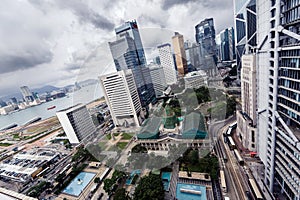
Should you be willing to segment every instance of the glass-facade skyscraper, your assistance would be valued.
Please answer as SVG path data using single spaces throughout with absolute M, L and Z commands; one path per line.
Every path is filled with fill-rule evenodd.
M 253 52 L 253 51 L 257 44 L 256 39 L 256 0 L 234 0 L 234 6 L 235 26 L 235 30 L 236 52 L 236 58 L 238 74 L 239 78 L 240 76 L 240 72 L 242 64 L 241 63 L 242 55 L 246 53 L 247 54 Z
M 258 85 L 257 89 L 258 119 L 258 129 L 259 141 L 258 145 L 259 155 L 265 165 L 264 180 L 266 185 L 273 194 L 279 195 L 277 199 L 283 199 L 300 200 L 300 96 L 300 31 L 300 17 L 299 13 L 300 3 L 298 0 L 257 0 L 257 21 L 259 25 L 257 28 L 257 37 L 258 41 L 257 56 Z
M 126 22 L 120 26 L 115 29 L 116 37 L 116 41 L 110 42 L 109 41 L 109 45 L 114 62 L 117 71 L 132 69 L 132 71 L 137 89 L 142 106 L 145 107 L 150 103 L 155 101 L 155 94 L 152 83 L 149 69 L 146 66 L 146 59 L 138 28 L 136 21 Z
M 196 42 L 200 45 L 201 53 L 201 58 L 204 62 L 204 64 L 202 68 L 201 66 L 201 70 L 205 70 L 209 76 L 213 76 L 216 74 L 217 54 L 217 50 L 215 38 L 216 37 L 213 18 L 207 18 L 209 19 L 205 19 L 195 26 L 195 36 Z
M 219 54 L 220 60 L 225 61 L 231 61 L 235 59 L 235 47 L 234 34 L 234 30 L 231 26 L 231 28 L 227 28 L 224 30 L 220 32 L 220 56 Z

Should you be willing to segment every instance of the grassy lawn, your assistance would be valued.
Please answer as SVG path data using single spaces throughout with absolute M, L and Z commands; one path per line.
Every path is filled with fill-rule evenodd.
M 12 145 L 11 143 L 0 143 L 0 146 L 5 147 Z
M 131 133 L 132 134 L 128 133 L 123 133 L 122 136 L 122 140 L 129 140 L 135 135 Z
M 112 136 L 111 138 L 111 134 L 107 134 L 106 137 L 108 140 L 111 140 Z
M 111 146 L 108 150 L 109 151 L 118 151 L 118 147 L 115 145 Z
M 101 150 L 105 150 L 106 148 L 106 142 L 99 142 L 99 147 L 100 145 Z
M 124 149 L 128 143 L 129 142 L 119 142 L 118 144 L 117 142 L 117 147 L 121 148 L 119 149 Z

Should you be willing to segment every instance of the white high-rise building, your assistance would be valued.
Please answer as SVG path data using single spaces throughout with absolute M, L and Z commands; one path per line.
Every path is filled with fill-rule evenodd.
M 81 104 L 77 104 L 77 105 L 58 111 L 56 114 L 67 136 L 70 143 L 72 144 L 76 144 L 80 143 L 83 139 L 85 139 L 90 135 L 94 134 L 96 131 L 95 125 L 94 125 L 90 115 L 85 105 Z
M 242 110 L 237 113 L 237 134 L 243 145 L 245 147 L 252 151 L 256 151 L 257 134 L 256 131 L 256 107 L 257 109 L 256 102 L 256 58 L 255 54 L 249 54 L 247 55 L 243 55 L 242 58 L 241 84 L 241 92 Z
M 107 103 L 110 109 L 110 112 L 115 125 L 116 126 L 139 126 L 140 122 L 139 117 L 141 109 L 141 105 L 134 79 L 131 69 L 127 70 L 120 71 L 99 77 L 102 89 Z
M 173 56 L 171 50 L 171 45 L 169 44 L 164 44 L 159 46 L 158 46 L 160 61 L 161 65 L 163 68 L 166 81 L 167 84 L 170 85 L 174 84 L 177 82 L 177 78 Z
M 162 67 L 156 64 L 152 64 L 148 65 L 148 66 L 150 73 L 150 75 L 152 80 L 153 86 L 156 96 L 157 97 L 159 97 L 163 95 L 163 91 L 165 90 L 167 86 L 165 78 L 164 71 Z
M 258 109 L 257 114 L 259 142 L 258 143 L 258 149 L 259 155 L 265 166 L 265 183 L 271 192 L 281 194 L 280 199 L 300 200 L 300 96 L 300 46 L 299 42 L 300 38 L 300 17 L 299 12 L 300 2 L 296 0 L 257 0 L 257 54 L 258 90 L 257 101 Z

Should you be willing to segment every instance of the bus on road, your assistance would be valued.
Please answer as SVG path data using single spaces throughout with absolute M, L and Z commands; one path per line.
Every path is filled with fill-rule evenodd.
M 227 188 L 226 184 L 225 175 L 223 170 L 220 170 L 220 174 L 221 186 L 223 192 L 226 193 L 227 193 Z
M 244 165 L 244 161 L 239 152 L 237 149 L 234 149 L 234 153 L 237 160 L 240 165 Z
M 253 179 L 249 179 L 249 181 L 250 187 L 254 195 L 255 199 L 256 200 L 263 200 L 262 194 L 261 193 L 257 185 L 255 180 Z

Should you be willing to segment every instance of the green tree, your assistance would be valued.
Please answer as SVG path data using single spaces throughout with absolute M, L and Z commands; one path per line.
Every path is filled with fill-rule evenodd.
M 129 200 L 130 199 L 126 193 L 125 189 L 123 188 L 119 189 L 117 189 L 114 195 L 114 198 L 112 199 L 117 200 Z
M 136 200 L 163 200 L 164 198 L 164 189 L 161 177 L 158 175 L 151 174 L 148 176 L 142 177 L 138 185 L 135 190 L 134 197 L 133 199 Z
M 101 178 L 97 177 L 94 179 L 94 183 L 100 183 L 100 179 Z
M 106 179 L 105 178 L 104 183 L 103 189 L 104 189 L 106 193 L 110 195 L 112 192 L 113 185 L 115 184 L 115 181 L 111 179 Z
M 194 165 L 197 164 L 199 161 L 198 151 L 194 150 L 193 150 L 189 152 L 187 158 L 188 156 L 189 162 L 192 162 L 190 163 Z

